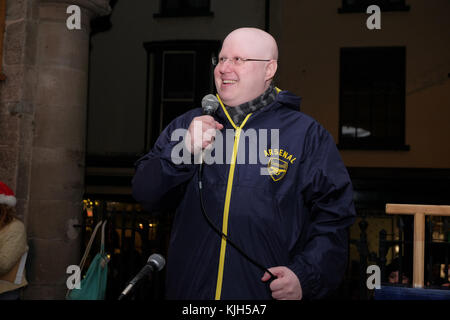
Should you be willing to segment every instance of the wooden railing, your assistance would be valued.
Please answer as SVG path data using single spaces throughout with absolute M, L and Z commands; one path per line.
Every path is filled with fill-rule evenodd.
M 450 216 L 450 206 L 430 205 L 397 204 L 386 204 L 386 214 L 405 214 L 414 215 L 414 235 L 413 239 L 414 243 L 413 250 L 413 287 L 418 288 L 423 288 L 424 284 L 425 244 L 425 215 L 434 216 Z

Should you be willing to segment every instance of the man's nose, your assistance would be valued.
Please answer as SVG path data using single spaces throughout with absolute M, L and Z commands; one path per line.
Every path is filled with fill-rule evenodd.
M 228 59 L 223 62 L 224 63 L 219 63 L 218 66 L 220 72 L 223 73 L 230 72 L 230 71 L 234 65 L 230 59 Z

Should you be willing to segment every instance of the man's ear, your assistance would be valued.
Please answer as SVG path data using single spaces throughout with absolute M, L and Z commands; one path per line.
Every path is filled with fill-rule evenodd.
M 267 64 L 266 69 L 266 75 L 265 79 L 266 81 L 274 78 L 275 75 L 277 70 L 277 60 L 272 60 Z

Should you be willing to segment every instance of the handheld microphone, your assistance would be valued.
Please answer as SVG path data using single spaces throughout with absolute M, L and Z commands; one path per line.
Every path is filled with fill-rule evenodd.
M 119 297 L 118 301 L 119 300 L 123 299 L 134 287 L 137 283 L 152 272 L 155 271 L 160 271 L 164 268 L 165 264 L 165 259 L 159 254 L 152 254 L 149 258 L 146 264 L 140 271 L 128 284 Z
M 208 115 L 212 116 L 216 111 L 219 106 L 219 102 L 216 96 L 212 94 L 208 94 L 203 98 L 201 103 L 202 105 L 203 115 Z
M 201 103 L 202 105 L 202 114 L 211 116 L 215 113 L 219 106 L 219 102 L 216 96 L 212 94 L 207 94 L 209 95 L 204 96 Z M 202 170 L 202 166 L 204 155 L 204 151 L 202 151 L 199 156 L 201 158 L 199 159 L 200 165 L 200 170 Z

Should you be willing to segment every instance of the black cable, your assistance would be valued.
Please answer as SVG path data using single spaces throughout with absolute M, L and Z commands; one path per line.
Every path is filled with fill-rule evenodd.
M 200 200 L 202 213 L 209 224 L 213 229 L 220 237 L 224 237 L 226 241 L 236 249 L 243 257 L 256 266 L 262 270 L 270 274 L 271 278 L 269 280 L 269 284 L 273 280 L 278 278 L 270 272 L 267 268 L 250 257 L 235 243 L 225 234 L 220 230 L 216 227 L 207 214 L 204 205 L 202 193 L 203 185 L 202 187 L 203 160 L 199 166 L 198 176 L 199 190 Z

